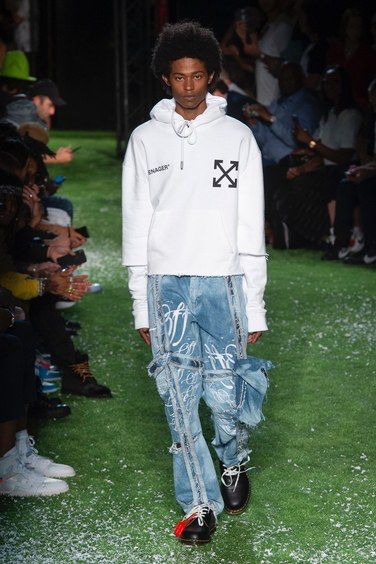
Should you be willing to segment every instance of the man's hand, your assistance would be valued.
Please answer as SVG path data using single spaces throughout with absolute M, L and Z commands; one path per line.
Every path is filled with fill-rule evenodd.
M 257 104 L 246 104 L 243 108 L 243 114 L 247 117 L 260 119 L 268 123 L 272 123 L 271 122 L 272 115 L 263 105 L 255 103 Z
M 312 157 L 315 156 L 315 152 L 308 148 L 299 147 L 295 149 L 294 149 L 291 154 L 293 155 L 308 156 Z
M 139 328 L 138 331 L 140 336 L 145 343 L 150 346 L 151 344 L 151 342 L 149 328 Z
M 309 145 L 310 142 L 314 140 L 312 136 L 304 129 L 300 126 L 296 125 L 293 129 L 293 133 L 298 142 L 308 145 Z
M 59 164 L 66 164 L 72 161 L 74 157 L 74 154 L 71 146 L 66 146 L 68 147 L 61 147 L 56 151 L 55 162 Z
M 255 344 L 262 336 L 262 332 L 260 331 L 256 332 L 253 332 L 248 334 L 248 337 L 247 342 L 250 344 Z
M 347 176 L 347 180 L 358 183 L 362 182 L 372 177 L 376 176 L 376 168 L 373 162 L 365 165 L 359 166 L 351 166 L 348 171 Z
M 43 213 L 43 209 L 40 201 L 39 194 L 39 190 L 38 186 L 34 184 L 33 186 L 24 186 L 23 191 L 22 198 L 24 203 L 29 207 L 31 215 L 30 225 L 33 229 L 39 224 L 42 218 Z
M 77 231 L 76 231 L 74 227 L 70 227 L 68 231 L 69 233 L 70 241 L 72 248 L 76 248 L 86 243 L 87 239 Z
M 64 297 L 72 301 L 78 301 L 85 295 L 88 287 L 91 285 L 87 275 L 73 276 L 69 276 L 67 272 L 57 272 L 51 274 L 47 282 L 46 289 L 47 292 Z
M 299 168 L 300 167 L 289 167 L 286 174 L 286 179 L 288 180 L 292 180 L 300 176 L 301 172 Z
M 226 49 L 225 54 L 230 56 L 237 57 L 240 55 L 239 50 L 235 45 L 231 44 L 227 46 L 226 45 Z
M 260 56 L 260 50 L 258 44 L 257 34 L 255 32 L 251 33 L 251 43 L 247 43 L 244 36 L 239 36 L 243 43 L 244 52 L 248 55 L 256 58 Z

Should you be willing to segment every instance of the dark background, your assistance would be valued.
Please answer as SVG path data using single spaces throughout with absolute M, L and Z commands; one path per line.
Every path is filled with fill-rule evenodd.
M 54 120 L 54 127 L 68 129 L 97 129 L 116 130 L 116 107 L 115 52 L 121 48 L 116 43 L 116 29 L 120 23 L 127 36 L 128 57 L 139 50 L 133 66 L 129 64 L 127 81 L 137 76 L 138 83 L 133 87 L 134 99 L 141 103 L 135 122 L 141 122 L 147 118 L 148 107 L 163 94 L 156 81 L 149 76 L 151 49 L 157 34 L 165 20 L 173 22 L 182 19 L 195 19 L 212 28 L 219 40 L 231 22 L 234 9 L 257 3 L 235 0 L 206 1 L 202 0 L 164 0 L 145 1 L 135 0 L 131 2 L 119 0 L 37 0 L 38 26 L 37 51 L 34 57 L 33 69 L 38 77 L 50 77 L 56 81 L 63 97 L 67 100 L 68 106 L 59 110 Z M 369 18 L 376 9 L 374 3 L 367 0 L 354 2 L 350 0 L 317 0 L 317 7 L 325 13 L 325 18 L 332 33 L 336 34 L 340 16 L 346 7 L 359 7 Z M 124 8 L 115 19 L 116 3 Z M 125 64 L 120 60 L 120 69 Z

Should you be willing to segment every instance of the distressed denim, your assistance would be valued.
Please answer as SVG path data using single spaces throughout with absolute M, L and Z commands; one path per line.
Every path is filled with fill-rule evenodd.
M 217 515 L 223 510 L 223 502 L 213 462 L 206 442 L 203 436 L 198 411 L 201 396 L 211 410 L 215 434 L 212 444 L 220 460 L 227 466 L 232 466 L 244 460 L 250 452 L 248 446 L 249 432 L 262 418 L 261 406 L 267 387 L 267 370 L 271 363 L 246 356 L 247 336 L 247 324 L 244 294 L 241 275 L 220 277 L 154 275 L 148 277 L 148 299 L 149 321 L 153 358 L 148 368 L 149 375 L 155 378 L 159 394 L 164 402 L 167 421 L 169 425 L 173 443 L 170 451 L 173 456 L 174 483 L 177 501 L 186 513 L 198 504 L 208 504 Z

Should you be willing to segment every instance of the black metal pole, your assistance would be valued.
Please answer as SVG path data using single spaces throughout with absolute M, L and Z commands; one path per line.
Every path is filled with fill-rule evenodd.
M 123 90 L 122 94 L 123 124 L 123 141 L 125 145 L 130 135 L 129 122 L 129 94 L 128 71 L 128 53 L 127 44 L 128 40 L 127 29 L 127 0 L 120 0 L 120 19 L 121 41 L 122 67 L 122 80 Z
M 115 60 L 115 93 L 116 115 L 116 153 L 119 158 L 122 153 L 122 125 L 123 121 L 122 116 L 122 105 L 121 101 L 122 95 L 121 64 L 120 39 L 120 33 L 119 29 L 120 25 L 119 4 L 120 0 L 114 0 L 113 4 L 114 12 L 114 38 Z

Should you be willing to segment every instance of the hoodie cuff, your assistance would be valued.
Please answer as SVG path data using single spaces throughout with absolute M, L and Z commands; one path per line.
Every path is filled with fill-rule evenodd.
M 145 309 L 143 308 L 138 311 L 134 309 L 133 312 L 135 329 L 137 330 L 143 328 L 148 328 L 149 326 L 148 312 L 147 308 Z
M 268 329 L 266 321 L 266 314 L 262 312 L 248 311 L 247 310 L 248 326 L 248 331 L 249 333 L 261 331 L 267 331 Z

